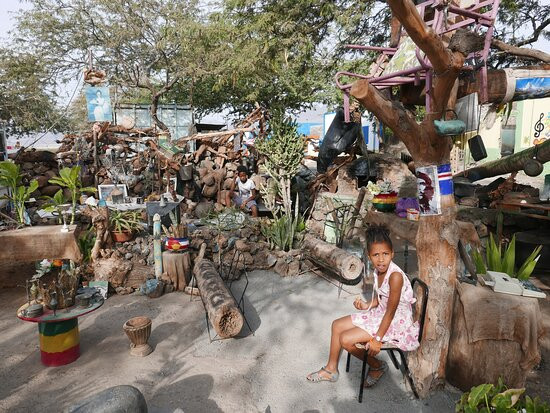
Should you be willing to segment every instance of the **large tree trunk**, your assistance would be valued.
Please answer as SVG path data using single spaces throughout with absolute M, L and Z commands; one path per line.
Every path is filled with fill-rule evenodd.
M 393 15 L 400 21 L 415 44 L 425 53 L 433 68 L 433 86 L 429 92 L 431 109 L 421 124 L 417 124 L 414 114 L 408 112 L 401 102 L 390 101 L 366 80 L 359 80 L 351 87 L 351 94 L 356 98 L 385 125 L 389 127 L 400 140 L 404 142 L 417 166 L 437 166 L 449 163 L 451 143 L 450 138 L 437 135 L 432 120 L 443 118 L 446 108 L 452 108 L 456 97 L 456 81 L 467 54 L 480 46 L 478 38 L 463 32 L 457 34 L 462 40 L 451 42 L 450 48 L 446 47 L 439 36 L 428 29 L 411 0 L 387 0 Z M 419 350 L 409 355 L 410 364 L 419 394 L 424 397 L 432 389 L 444 383 L 450 331 L 453 300 L 455 291 L 458 232 L 455 222 L 456 214 L 453 194 L 441 196 L 442 215 L 421 216 L 416 240 L 419 269 L 419 277 L 429 285 L 430 290 L 424 336 Z
M 161 94 L 157 93 L 155 93 L 154 95 L 153 93 L 152 101 L 150 109 L 150 114 L 153 121 L 158 128 L 164 131 L 169 131 L 169 128 L 159 119 L 157 114 L 159 101 Z
M 343 278 L 349 280 L 356 279 L 361 273 L 363 269 L 363 264 L 359 258 L 335 246 L 312 236 L 306 235 L 302 246 L 315 262 L 320 264 L 324 267 L 336 273 Z
M 542 163 L 550 161 L 550 140 L 547 141 L 535 146 L 497 160 L 489 162 L 473 168 L 466 170 L 455 175 L 467 177 L 472 182 L 482 179 L 510 173 L 522 170 L 524 168 L 526 161 L 535 157 Z

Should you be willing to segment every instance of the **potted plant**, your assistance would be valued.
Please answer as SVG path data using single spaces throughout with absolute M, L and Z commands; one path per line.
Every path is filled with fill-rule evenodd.
M 112 229 L 111 234 L 115 242 L 125 242 L 132 239 L 134 232 L 139 232 L 142 228 L 140 216 L 140 212 L 136 211 L 122 211 L 116 210 L 110 212 L 109 221 Z
M 372 202 L 374 208 L 379 211 L 384 212 L 391 212 L 395 210 L 396 205 L 398 198 L 397 193 L 393 189 L 390 181 L 386 180 L 378 180 L 377 183 L 369 182 L 367 185 L 367 189 L 373 197 Z

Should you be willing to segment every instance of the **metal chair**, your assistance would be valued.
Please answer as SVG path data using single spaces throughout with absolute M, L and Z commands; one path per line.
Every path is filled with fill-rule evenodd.
M 395 368 L 401 370 L 408 380 L 415 397 L 418 398 L 418 394 L 410 371 L 407 362 L 404 351 L 392 345 L 388 345 L 384 344 L 381 350 L 388 352 Z M 419 343 L 422 339 L 426 312 L 428 300 L 429 290 L 428 286 L 421 280 L 417 278 L 414 278 L 411 283 L 413 291 L 417 282 L 422 290 L 422 299 L 421 308 L 418 319 L 419 323 Z M 367 352 L 365 349 L 364 359 L 362 363 L 362 368 L 360 386 L 358 400 L 361 404 L 363 396 L 363 386 L 366 374 L 367 358 Z M 346 364 L 346 372 L 349 372 L 351 357 L 351 353 L 348 352 Z M 397 351 L 400 355 L 401 363 L 399 363 L 393 351 Z

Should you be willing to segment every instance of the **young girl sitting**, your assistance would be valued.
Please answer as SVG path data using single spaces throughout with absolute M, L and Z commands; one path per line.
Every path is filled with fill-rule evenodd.
M 318 371 L 308 375 L 307 380 L 314 382 L 326 381 L 335 382 L 338 378 L 338 364 L 342 348 L 362 360 L 365 353 L 362 348 L 367 349 L 367 362 L 369 366 L 369 370 L 364 386 L 372 387 L 388 369 L 387 363 L 374 357 L 380 352 L 383 343 L 390 343 L 406 351 L 414 350 L 419 346 L 418 337 L 419 327 L 417 322 L 413 322 L 412 304 L 416 301 L 413 292 L 409 279 L 401 269 L 392 261 L 394 254 L 392 243 L 387 228 L 373 225 L 367 229 L 367 248 L 368 256 L 374 267 L 374 287 L 372 299 L 369 303 L 357 298 L 354 303 L 355 308 L 366 311 L 343 317 L 333 321 L 328 363 Z

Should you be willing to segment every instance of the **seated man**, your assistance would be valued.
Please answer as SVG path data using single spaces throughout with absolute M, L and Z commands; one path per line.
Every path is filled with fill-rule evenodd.
M 247 168 L 241 165 L 237 169 L 237 173 L 238 175 L 232 183 L 229 191 L 226 196 L 226 205 L 231 206 L 231 198 L 236 206 L 240 207 L 241 210 L 251 210 L 253 218 L 258 216 L 258 211 L 257 204 L 255 200 L 257 192 L 254 182 L 249 177 Z M 237 185 L 238 191 L 235 191 Z

